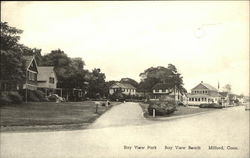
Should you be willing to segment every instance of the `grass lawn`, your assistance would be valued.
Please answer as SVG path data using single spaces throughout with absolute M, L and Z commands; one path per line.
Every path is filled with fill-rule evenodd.
M 180 116 L 185 115 L 198 113 L 203 112 L 215 110 L 217 109 L 209 108 L 196 108 L 190 107 L 178 106 L 177 109 L 178 110 L 173 113 L 167 116 L 156 116 L 156 118 L 163 118 L 167 117 Z M 149 118 L 153 118 L 153 117 L 149 115 L 147 110 L 148 106 L 148 104 L 142 103 L 140 103 L 140 105 L 142 108 L 144 113 L 144 117 Z
M 114 105 L 120 104 L 112 102 L 110 107 L 100 106 L 98 108 L 98 113 L 96 113 L 96 107 L 94 101 L 86 101 L 84 102 L 67 102 L 63 103 L 47 102 L 33 102 L 25 103 L 17 105 L 10 105 L 0 106 L 0 114 L 1 131 L 16 131 L 51 130 L 78 129 L 85 128 L 102 114 L 109 109 Z

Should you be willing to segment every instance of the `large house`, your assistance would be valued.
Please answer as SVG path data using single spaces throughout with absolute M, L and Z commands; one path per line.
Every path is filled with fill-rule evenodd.
M 23 89 L 37 90 L 35 89 L 37 89 L 37 79 L 38 71 L 37 64 L 35 58 L 35 56 L 24 56 L 25 61 L 26 77 L 25 84 L 24 82 Z
M 172 98 L 176 101 L 183 102 L 181 103 L 186 104 L 187 100 L 187 97 L 185 93 L 181 91 L 177 88 L 176 88 L 169 84 L 165 83 L 156 83 L 158 84 L 154 85 L 152 89 L 153 89 L 153 98 L 151 99 L 159 99 L 163 97 L 168 96 Z
M 1 92 L 16 91 L 20 90 L 21 89 L 25 89 L 36 90 L 37 88 L 37 75 L 38 73 L 37 64 L 34 56 L 25 56 L 23 57 L 24 59 L 25 75 L 25 79 L 23 83 L 19 83 L 15 81 L 15 82 L 11 80 L 1 80 L 0 83 L 0 88 Z
M 130 84 L 128 83 L 122 83 L 118 82 L 116 83 L 115 83 L 109 87 L 109 94 L 111 94 L 111 95 L 118 91 L 126 95 L 136 95 L 136 88 Z
M 43 91 L 47 95 L 55 93 L 57 89 L 57 82 L 58 82 L 56 74 L 54 70 L 54 67 L 52 66 L 38 66 L 38 79 L 37 77 L 38 83 L 38 89 Z
M 221 101 L 221 96 L 218 91 L 217 89 L 210 85 L 206 83 L 202 83 L 204 82 L 202 80 L 197 86 L 192 89 L 190 94 L 188 94 L 188 104 L 190 105 L 194 105 L 199 106 L 200 104 L 207 103 L 211 103 L 222 104 Z

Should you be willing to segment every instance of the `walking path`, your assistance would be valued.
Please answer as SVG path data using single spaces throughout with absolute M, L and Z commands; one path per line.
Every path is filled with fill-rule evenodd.
M 139 125 L 143 123 L 150 122 L 144 118 L 142 109 L 138 103 L 126 102 L 127 103 L 123 103 L 114 107 L 109 111 L 108 111 L 95 121 L 89 128 L 100 128 L 114 126 L 124 126 L 135 125 Z

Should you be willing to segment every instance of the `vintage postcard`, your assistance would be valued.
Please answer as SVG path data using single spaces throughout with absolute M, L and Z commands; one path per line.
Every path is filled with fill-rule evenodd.
M 1 11 L 0 120 L 0 158 L 7 158 L 249 158 L 249 123 L 250 119 L 249 90 L 249 1 L 29 1 L 1 1 Z

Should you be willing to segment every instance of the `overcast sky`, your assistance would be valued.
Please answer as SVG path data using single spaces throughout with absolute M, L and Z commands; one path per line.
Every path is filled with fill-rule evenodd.
M 124 77 L 130 77 L 140 82 L 139 74 L 151 66 L 166 66 L 170 63 L 174 64 L 183 76 L 185 86 L 188 91 L 202 81 L 217 87 L 219 81 L 221 87 L 228 83 L 232 85 L 233 92 L 240 94 L 240 93 L 249 94 L 249 1 L 223 1 L 219 2 L 211 1 L 194 2 L 188 1 L 140 1 L 134 2 L 130 1 L 120 2 L 115 1 L 103 2 L 96 2 L 91 1 L 87 2 L 1 2 L 1 20 L 9 23 L 9 25 L 24 30 L 20 42 L 32 48 L 34 47 L 42 49 L 43 54 L 49 53 L 51 50 L 60 48 L 71 57 L 82 57 L 86 64 L 86 69 L 100 68 L 106 75 L 106 80 L 119 80 Z

